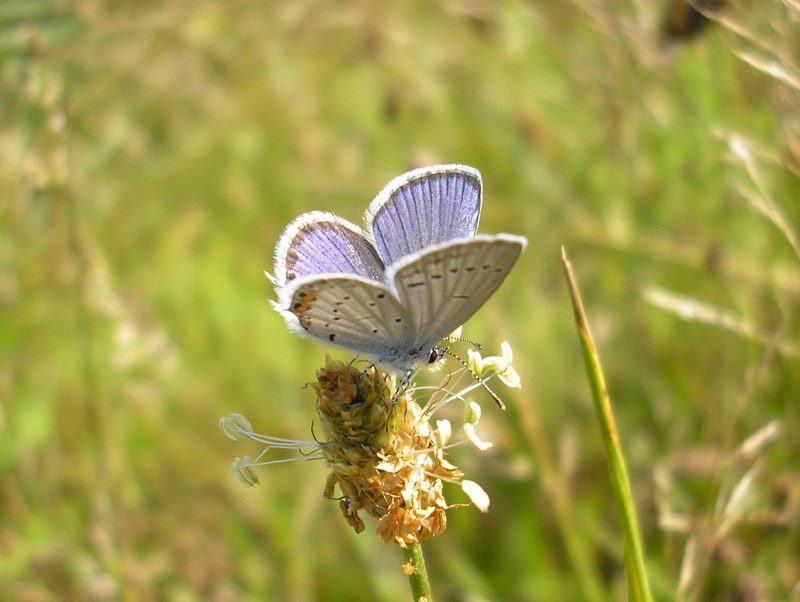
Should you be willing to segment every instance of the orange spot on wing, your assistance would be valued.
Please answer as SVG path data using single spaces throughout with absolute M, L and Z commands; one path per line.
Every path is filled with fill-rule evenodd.
M 300 293 L 297 300 L 292 304 L 291 311 L 298 316 L 303 314 L 311 308 L 311 303 L 317 299 L 317 296 L 313 293 Z

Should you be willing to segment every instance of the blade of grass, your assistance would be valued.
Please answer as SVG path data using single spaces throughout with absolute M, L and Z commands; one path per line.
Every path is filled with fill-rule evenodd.
M 564 248 L 562 246 L 562 261 L 584 359 L 586 365 L 596 411 L 600 420 L 601 434 L 605 448 L 615 495 L 621 511 L 625 548 L 625 562 L 630 599 L 642 602 L 652 602 L 652 596 L 644 564 L 644 559 L 636 514 L 624 456 L 621 447 L 609 396 L 601 366 L 600 359 L 589 328 L 588 322 L 575 278 Z

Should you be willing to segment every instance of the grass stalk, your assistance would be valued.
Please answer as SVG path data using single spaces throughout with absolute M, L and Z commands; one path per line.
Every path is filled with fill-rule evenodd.
M 591 388 L 596 411 L 600 420 L 601 434 L 608 461 L 614 493 L 621 511 L 624 540 L 626 573 L 630 599 L 639 602 L 652 602 L 652 596 L 645 568 L 643 552 L 633 497 L 624 456 L 622 451 L 608 391 L 602 370 L 600 359 L 593 339 L 575 278 L 564 248 L 562 246 L 562 259 L 567 285 L 570 295 L 577 329 Z

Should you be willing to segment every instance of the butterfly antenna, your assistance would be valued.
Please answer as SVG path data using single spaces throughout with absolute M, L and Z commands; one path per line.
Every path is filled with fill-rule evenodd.
M 477 349 L 481 349 L 481 345 L 473 340 L 461 337 L 446 337 L 447 342 L 451 342 L 458 341 L 467 343 L 471 345 Z M 456 357 L 455 355 L 451 354 L 448 350 L 443 348 L 442 351 L 447 353 Z
M 495 402 L 501 410 L 505 411 L 506 407 L 500 398 L 494 392 L 483 379 L 480 378 L 469 366 L 466 361 L 445 347 L 438 350 L 454 358 L 473 376 L 480 386 L 482 386 Z

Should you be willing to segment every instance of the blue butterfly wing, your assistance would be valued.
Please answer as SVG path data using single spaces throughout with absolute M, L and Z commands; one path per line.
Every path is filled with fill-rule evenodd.
M 276 245 L 273 281 L 278 289 L 295 279 L 308 276 L 328 274 L 350 274 L 381 282 L 384 280 L 384 266 L 376 250 L 360 228 L 333 214 L 317 211 L 303 214 L 289 224 Z
M 461 165 L 443 165 L 412 170 L 392 180 L 372 202 L 365 216 L 367 231 L 372 236 L 379 255 L 384 264 L 388 266 L 402 258 L 418 252 L 426 248 L 456 239 L 473 237 L 477 231 L 482 199 L 482 183 L 480 173 L 473 168 Z

